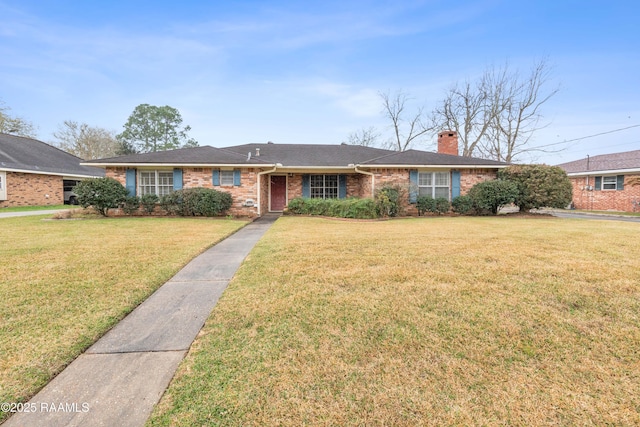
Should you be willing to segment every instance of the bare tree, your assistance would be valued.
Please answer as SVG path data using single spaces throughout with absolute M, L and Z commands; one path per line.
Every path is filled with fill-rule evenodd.
M 542 91 L 550 76 L 549 67 L 546 60 L 541 60 L 535 64 L 530 75 L 523 80 L 517 72 L 510 72 L 508 64 L 500 68 L 488 68 L 476 82 L 467 82 L 455 85 L 447 92 L 444 101 L 433 111 L 433 119 L 439 129 L 456 131 L 462 144 L 462 156 L 478 156 L 509 162 L 525 152 L 541 151 L 530 145 L 532 135 L 540 128 L 541 108 L 559 89 L 554 89 L 543 95 Z
M 381 135 L 375 127 L 371 126 L 367 129 L 363 128 L 355 132 L 350 133 L 347 140 L 345 143 L 352 145 L 359 145 L 367 147 L 374 147 L 379 145 L 379 139 Z
M 423 107 L 418 108 L 413 114 L 407 113 L 407 102 L 410 98 L 402 91 L 398 91 L 393 96 L 389 93 L 379 93 L 383 103 L 383 113 L 391 122 L 391 127 L 393 134 L 389 147 L 398 151 L 404 151 L 410 148 L 411 143 L 424 136 L 430 133 L 435 129 L 435 125 L 431 124 L 425 116 Z
M 55 144 L 61 149 L 85 160 L 104 158 L 116 156 L 118 152 L 119 145 L 115 137 L 115 132 L 97 127 L 92 127 L 85 123 L 79 123 L 75 121 L 67 120 L 60 125 L 58 130 L 52 134 L 56 140 Z
M 36 138 L 36 128 L 32 123 L 20 117 L 14 117 L 9 114 L 10 108 L 5 106 L 3 102 L 0 100 L 0 133 L 14 134 L 17 135 L 32 138 Z

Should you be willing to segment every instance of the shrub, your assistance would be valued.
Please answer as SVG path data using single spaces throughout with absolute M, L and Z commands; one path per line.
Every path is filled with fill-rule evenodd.
M 294 198 L 288 203 L 287 212 L 294 214 L 319 215 L 344 218 L 365 219 L 377 218 L 375 202 L 371 199 L 347 198 L 349 199 L 321 199 L 299 198 Z
M 474 206 L 478 213 L 482 214 L 489 212 L 496 215 L 501 207 L 513 203 L 519 192 L 518 186 L 515 182 L 507 180 L 491 180 L 476 184 L 470 189 L 468 194 L 471 198 Z
M 439 215 L 442 214 L 448 213 L 451 207 L 451 205 L 448 199 L 443 197 L 439 197 L 434 200 L 434 208 L 432 212 L 433 212 Z
M 127 195 L 124 199 L 122 203 L 122 208 L 125 213 L 129 215 L 133 214 L 134 213 L 139 209 L 140 205 L 140 199 L 136 196 Z
M 398 186 L 386 185 L 376 191 L 375 201 L 378 215 L 382 217 L 395 217 L 401 214 L 402 208 L 403 190 Z
M 473 200 L 470 196 L 466 195 L 456 196 L 452 201 L 452 207 L 453 211 L 462 215 L 472 214 L 474 210 Z
M 162 197 L 160 200 L 161 207 L 170 214 L 175 214 L 183 216 L 216 216 L 221 215 L 231 207 L 232 203 L 232 196 L 228 193 L 223 192 L 212 189 L 198 188 L 191 188 L 189 189 L 176 190 Z
M 158 196 L 154 194 L 146 194 L 140 197 L 140 201 L 144 209 L 147 214 L 151 214 L 154 212 L 156 205 L 159 200 Z
M 418 212 L 419 216 L 427 212 L 433 212 L 435 207 L 435 199 L 429 196 L 419 196 L 417 199 L 416 205 Z
M 125 199 L 128 193 L 126 188 L 116 180 L 109 177 L 103 178 L 92 178 L 84 180 L 79 183 L 74 187 L 74 191 L 77 195 L 78 202 L 85 208 L 91 206 L 102 215 L 106 217 L 110 208 L 117 208 Z
M 518 186 L 519 193 L 513 203 L 518 206 L 521 211 L 527 211 L 531 209 L 544 207 L 565 208 L 572 200 L 572 185 L 565 171 L 559 167 L 555 166 L 541 165 L 513 165 L 499 171 L 498 174 L 499 179 L 507 180 L 515 182 Z

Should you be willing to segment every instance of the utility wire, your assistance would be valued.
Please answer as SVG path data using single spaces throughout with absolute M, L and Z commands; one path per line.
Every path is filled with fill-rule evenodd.
M 569 140 L 565 140 L 561 142 L 553 143 L 535 147 L 536 149 L 540 148 L 544 148 L 568 143 L 573 142 L 580 141 L 584 139 L 592 138 L 598 136 L 614 133 L 633 128 L 640 127 L 640 123 L 635 125 L 632 125 L 627 127 L 616 129 L 609 131 L 603 132 Z

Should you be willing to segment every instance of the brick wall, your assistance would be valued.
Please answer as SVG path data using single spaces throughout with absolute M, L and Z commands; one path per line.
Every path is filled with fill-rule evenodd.
M 61 176 L 46 175 L 14 172 L 6 172 L 6 192 L 7 200 L 0 201 L 0 207 L 21 206 L 33 206 L 56 205 L 64 203 L 63 180 Z
M 607 210 L 627 212 L 640 212 L 640 185 L 630 185 L 631 178 L 639 179 L 640 175 L 625 175 L 624 186 L 624 190 L 588 190 L 588 186 L 594 187 L 595 181 L 595 177 L 578 177 L 570 178 L 573 188 L 573 203 L 576 209 L 593 210 Z
M 460 185 L 461 195 L 465 195 L 475 184 L 489 180 L 493 180 L 497 178 L 497 171 L 494 169 L 460 169 Z

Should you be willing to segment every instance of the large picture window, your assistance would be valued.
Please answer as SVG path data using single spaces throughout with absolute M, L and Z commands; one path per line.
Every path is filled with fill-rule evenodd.
M 428 196 L 434 198 L 444 198 L 449 199 L 450 191 L 450 175 L 448 171 L 446 172 L 418 172 L 418 194 L 421 196 Z
M 170 193 L 173 189 L 173 171 L 159 171 L 139 171 L 139 195 L 154 194 L 160 197 Z
M 310 185 L 310 198 L 320 198 L 325 199 L 338 198 L 338 175 L 311 175 L 309 183 Z

